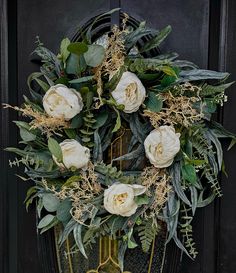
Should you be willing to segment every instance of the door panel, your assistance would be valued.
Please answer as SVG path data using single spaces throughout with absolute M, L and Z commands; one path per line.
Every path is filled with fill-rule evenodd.
M 178 0 L 174 1 L 170 0 L 162 0 L 158 1 L 154 0 L 144 1 L 139 1 L 121 1 L 121 8 L 129 14 L 138 19 L 147 21 L 147 24 L 155 28 L 160 29 L 168 25 L 172 25 L 172 32 L 164 43 L 163 48 L 164 51 L 175 51 L 180 54 L 180 58 L 190 60 L 202 67 L 207 67 L 208 61 L 208 45 L 209 23 L 209 0 L 191 1 Z

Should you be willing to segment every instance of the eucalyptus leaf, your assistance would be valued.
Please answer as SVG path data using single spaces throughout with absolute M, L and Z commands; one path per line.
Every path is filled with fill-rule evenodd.
M 67 38 L 64 38 L 61 42 L 60 49 L 61 57 L 64 64 L 65 64 L 68 57 L 69 57 L 70 53 L 67 48 L 69 46 L 70 42 L 71 41 Z
M 19 121 L 15 121 L 15 124 L 19 127 L 20 131 L 20 135 L 22 139 L 22 140 L 27 142 L 36 140 L 37 137 L 35 133 L 35 130 L 30 131 L 30 126 L 26 123 Z
M 41 229 L 40 234 L 42 234 L 50 229 L 55 226 L 59 224 L 59 219 L 58 221 L 57 217 L 54 217 L 54 218 L 48 225 Z
M 78 75 L 80 71 L 79 63 L 79 59 L 80 59 L 78 55 L 74 54 L 70 54 L 70 55 L 67 60 L 66 67 L 66 72 L 67 74 L 71 74 Z
M 70 211 L 72 207 L 72 202 L 68 199 L 64 199 L 66 200 L 61 201 L 57 208 L 56 215 L 58 220 L 64 223 L 68 222 L 70 220 L 71 216 Z
M 101 112 L 97 115 L 96 116 L 96 122 L 93 126 L 94 129 L 100 128 L 100 127 L 104 126 L 104 125 L 106 122 L 108 118 L 108 113 L 107 111 L 103 111 Z
M 163 104 L 163 99 L 155 93 L 153 92 L 148 92 L 148 98 L 146 99 L 145 104 L 148 110 L 152 111 L 153 112 L 160 112 L 162 108 Z
M 85 61 L 87 65 L 92 67 L 96 67 L 101 64 L 105 56 L 105 51 L 104 47 L 99 45 L 93 44 L 88 46 L 88 51 L 85 53 L 84 54 Z
M 57 210 L 60 203 L 59 199 L 53 194 L 51 193 L 45 193 L 47 194 L 43 194 L 42 200 L 44 208 L 49 212 L 53 212 Z
M 47 226 L 53 221 L 55 217 L 54 215 L 49 214 L 47 215 L 41 219 L 37 227 L 39 228 L 37 229 L 41 229 Z

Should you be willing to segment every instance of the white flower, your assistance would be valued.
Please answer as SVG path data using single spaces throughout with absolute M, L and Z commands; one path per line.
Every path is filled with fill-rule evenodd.
M 136 204 L 134 199 L 135 197 L 144 193 L 146 189 L 144 186 L 140 185 L 132 185 L 117 183 L 116 183 L 104 191 L 104 206 L 106 210 L 112 214 L 120 215 L 126 217 L 130 216 L 136 212 L 138 205 Z
M 65 167 L 69 169 L 69 168 L 73 167 L 78 169 L 82 168 L 87 167 L 90 157 L 90 150 L 86 147 L 82 146 L 78 141 L 71 139 L 67 139 L 65 140 L 59 144 L 61 148 L 62 152 L 62 160 Z M 54 157 L 54 161 L 60 166 L 62 166 L 62 164 L 57 162 L 57 161 Z
M 152 131 L 150 133 L 145 140 L 144 143 L 146 155 L 154 166 L 158 168 L 164 168 L 170 166 L 173 162 L 175 155 L 179 152 L 180 148 L 180 141 L 179 139 L 180 135 L 179 133 L 175 133 L 175 129 L 173 127 L 169 126 L 160 126 L 159 128 Z
M 75 89 L 71 89 L 66 86 L 62 84 L 58 84 L 54 86 L 51 86 L 50 88 L 46 93 L 43 98 L 43 106 L 47 114 L 52 117 L 58 118 L 62 118 L 66 120 L 70 120 L 71 119 L 76 115 L 82 111 L 83 105 L 82 98 L 79 92 L 78 93 Z
M 146 92 L 145 88 L 142 83 L 139 79 L 134 73 L 128 72 L 124 72 L 120 80 L 115 89 L 112 93 L 112 95 L 118 105 L 125 105 L 124 112 L 129 113 L 136 112 L 144 101 L 145 100 Z

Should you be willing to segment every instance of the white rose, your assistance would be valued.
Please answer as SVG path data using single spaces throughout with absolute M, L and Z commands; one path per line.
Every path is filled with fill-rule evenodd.
M 125 105 L 124 112 L 129 113 L 136 112 L 144 101 L 145 100 L 146 92 L 145 88 L 142 83 L 139 79 L 134 73 L 128 72 L 124 72 L 118 84 L 115 89 L 112 93 L 112 95 L 118 105 Z
M 173 162 L 175 155 L 179 152 L 180 148 L 180 141 L 179 139 L 180 135 L 179 133 L 175 133 L 175 129 L 173 127 L 169 126 L 160 126 L 159 128 L 152 131 L 150 133 L 145 140 L 144 143 L 146 155 L 154 166 L 158 168 L 164 168 L 170 166 Z
M 116 183 L 104 191 L 104 206 L 105 208 L 109 213 L 123 216 L 127 217 L 130 216 L 136 212 L 138 206 L 135 202 L 134 199 L 135 197 L 144 193 L 146 189 L 144 186 L 140 185 L 132 185 L 117 183 Z
M 43 98 L 43 106 L 45 110 L 48 115 L 57 118 L 62 118 L 66 120 L 70 120 L 71 119 L 76 115 L 81 112 L 82 108 L 83 108 L 83 104 L 81 95 L 75 89 L 71 89 L 66 86 L 62 84 L 58 84 L 54 86 L 51 86 L 50 88 L 46 93 Z
M 74 167 L 78 169 L 82 168 L 87 167 L 90 157 L 90 150 L 86 147 L 82 146 L 78 141 L 70 139 L 65 140 L 59 144 L 61 148 L 62 152 L 62 160 L 65 167 L 69 169 L 69 168 Z M 55 162 L 60 166 L 62 166 L 62 164 L 57 162 L 57 161 L 54 157 Z

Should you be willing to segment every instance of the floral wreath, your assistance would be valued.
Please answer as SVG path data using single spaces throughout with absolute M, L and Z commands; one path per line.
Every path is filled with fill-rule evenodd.
M 227 99 L 224 91 L 233 83 L 224 83 L 230 74 L 200 69 L 191 62 L 177 59 L 177 53 L 160 54 L 152 58 L 147 57 L 149 52 L 159 46 L 171 31 L 170 25 L 160 31 L 148 28 L 143 21 L 136 30 L 127 26 L 128 15 L 125 15 L 121 28 L 114 26 L 111 32 L 94 41 L 91 40 L 91 27 L 82 35 L 83 40 L 79 42 L 71 42 L 67 37 L 61 41 L 59 54 L 57 56 L 49 50 L 37 39 L 37 47 L 34 52 L 41 58 L 42 64 L 39 71 L 29 75 L 28 82 L 31 99 L 24 96 L 25 103 L 20 107 L 5 106 L 13 108 L 29 119 L 28 121 L 14 121 L 20 131 L 22 148 L 6 148 L 21 157 L 10 162 L 10 166 L 24 164 L 26 177 L 21 179 L 34 181 L 35 185 L 28 190 L 26 201 L 27 208 L 36 197 L 38 215 L 41 219 L 38 226 L 42 233 L 62 223 L 62 231 L 59 244 L 63 243 L 72 232 L 78 249 L 86 257 L 86 248 L 96 241 L 99 236 L 108 235 L 119 240 L 119 261 L 122 268 L 125 249 L 137 247 L 134 237 L 137 233 L 144 252 L 148 252 L 153 241 L 160 228 L 160 222 L 165 222 L 168 233 L 167 243 L 172 239 L 191 259 L 196 257 L 197 252 L 194 246 L 191 223 L 197 209 L 208 205 L 217 196 L 222 196 L 217 174 L 223 169 L 222 147 L 219 138 L 232 138 L 231 146 L 235 143 L 236 137 L 210 118 L 216 112 L 218 105 L 222 106 Z M 124 137 L 128 138 L 127 148 L 124 153 L 113 156 L 111 147 L 117 139 L 121 142 Z M 152 38 L 137 47 L 138 39 L 151 34 Z M 124 166 L 123 171 L 119 167 L 119 162 Z

